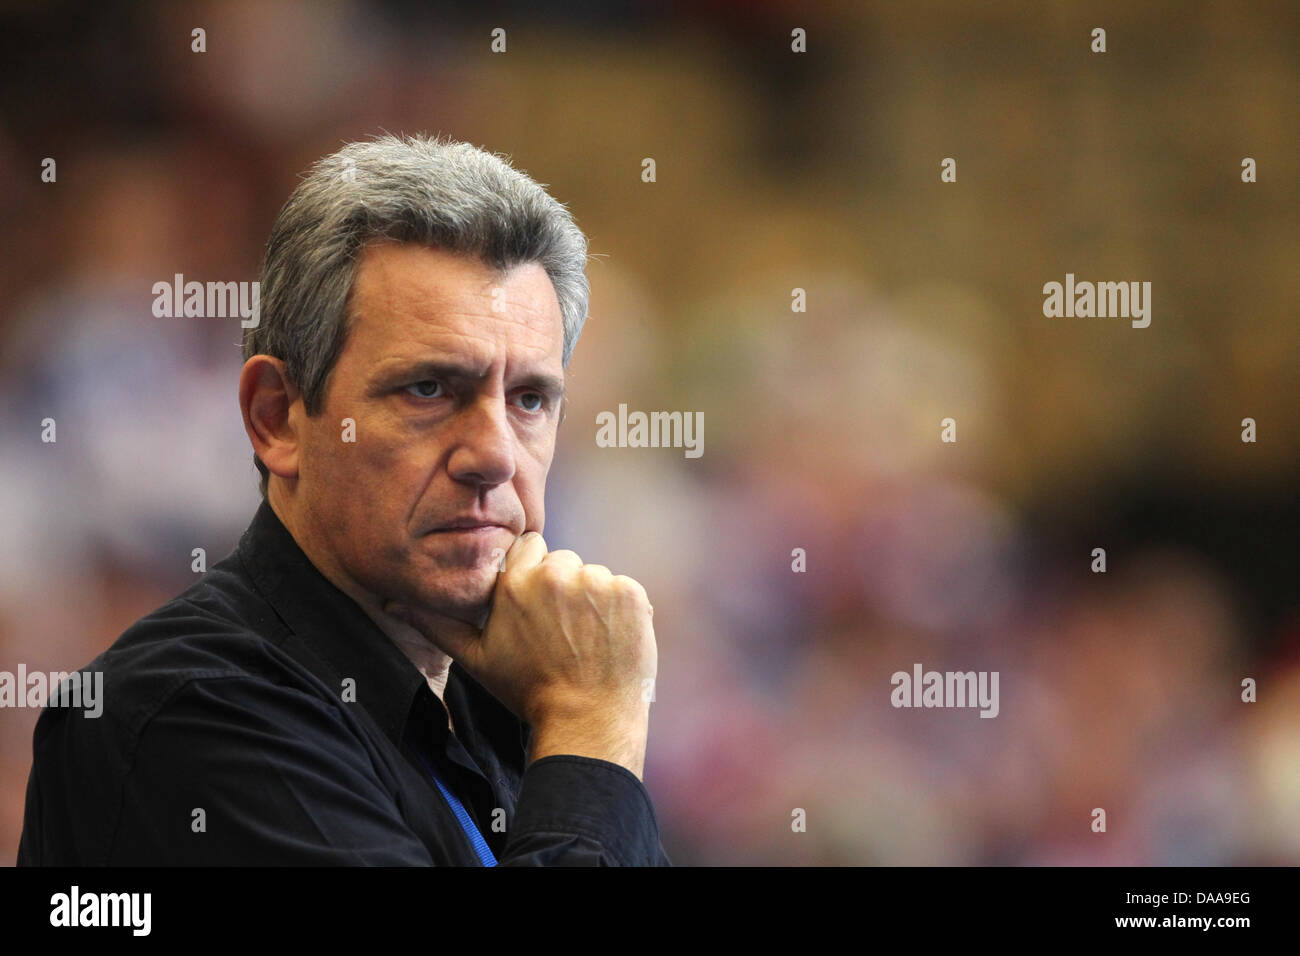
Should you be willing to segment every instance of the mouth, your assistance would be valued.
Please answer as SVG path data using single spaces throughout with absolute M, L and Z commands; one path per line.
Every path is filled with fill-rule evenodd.
M 476 518 L 465 518 L 452 521 L 431 530 L 428 534 L 489 534 L 504 530 L 509 531 L 508 527 L 502 524 Z

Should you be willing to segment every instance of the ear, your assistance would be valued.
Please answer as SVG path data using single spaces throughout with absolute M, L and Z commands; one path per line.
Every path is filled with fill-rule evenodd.
M 248 359 L 242 370 L 239 382 L 239 400 L 245 428 L 254 450 L 271 475 L 286 479 L 297 479 L 299 465 L 299 437 L 295 426 L 296 412 L 301 414 L 301 398 L 298 390 L 289 379 L 283 362 L 271 356 L 258 354 Z

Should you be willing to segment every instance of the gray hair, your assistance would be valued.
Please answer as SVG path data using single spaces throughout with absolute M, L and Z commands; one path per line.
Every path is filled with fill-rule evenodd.
M 534 180 L 501 157 L 466 143 L 436 137 L 386 135 L 350 145 L 316 162 L 282 207 L 269 236 L 260 284 L 259 324 L 244 331 L 243 356 L 266 354 L 283 360 L 288 377 L 301 392 L 308 416 L 320 412 L 330 374 L 343 347 L 350 325 L 349 303 L 359 257 L 369 243 L 385 240 L 416 243 L 475 256 L 501 271 L 531 261 L 542 265 L 552 281 L 563 317 L 563 364 L 566 368 L 588 313 L 589 285 L 585 273 L 588 241 L 568 210 Z M 264 497 L 269 477 L 265 465 L 254 455 Z

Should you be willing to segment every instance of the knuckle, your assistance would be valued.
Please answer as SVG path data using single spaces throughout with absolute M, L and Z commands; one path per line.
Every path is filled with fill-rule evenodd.
M 557 562 L 544 562 L 535 568 L 535 574 L 542 583 L 550 587 L 555 587 L 564 583 L 569 576 L 567 569 L 561 564 Z
M 619 575 L 612 578 L 612 585 L 615 592 L 620 598 L 632 604 L 649 609 L 650 605 L 648 595 L 642 585 L 634 579 L 625 575 Z

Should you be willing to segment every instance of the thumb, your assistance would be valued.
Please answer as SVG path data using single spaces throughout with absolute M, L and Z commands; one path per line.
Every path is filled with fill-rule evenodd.
M 481 654 L 481 632 L 478 628 L 452 617 L 423 609 L 397 603 L 390 603 L 384 607 L 384 613 L 404 623 L 418 632 L 439 649 L 473 674 Z

